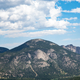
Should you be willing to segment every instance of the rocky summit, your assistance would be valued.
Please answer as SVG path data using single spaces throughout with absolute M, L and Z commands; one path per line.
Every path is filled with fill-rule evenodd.
M 64 48 L 73 52 L 80 54 L 80 47 L 73 46 L 72 44 L 66 46 L 62 45 L 63 49 Z
M 0 54 L 0 78 L 5 78 L 3 79 L 8 78 L 6 79 L 15 78 L 22 78 L 20 79 L 26 78 L 26 80 L 55 80 L 63 80 L 65 78 L 69 78 L 73 76 L 78 76 L 80 73 L 80 55 L 73 52 L 69 50 L 65 49 L 62 47 L 52 42 L 46 40 L 40 39 L 33 39 L 31 40 L 30 40 L 21 45 L 10 50 L 4 53 Z

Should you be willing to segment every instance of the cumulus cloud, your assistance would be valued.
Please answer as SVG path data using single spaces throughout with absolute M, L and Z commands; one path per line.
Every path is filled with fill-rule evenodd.
M 8 12 L 4 10 L 0 10 L 0 19 L 3 20 L 7 20 L 9 16 L 9 13 Z
M 6 11 L 4 11 L 5 14 L 4 14 L 3 13 L 3 11 L 1 11 L 1 15 L 2 13 L 3 15 L 3 16 L 0 16 L 0 18 L 5 20 L 6 19 L 7 21 L 8 22 L 5 21 L 3 27 L 5 24 L 5 23 L 9 22 L 11 23 L 9 24 L 17 25 L 17 27 L 22 25 L 19 24 L 18 26 L 18 22 L 23 22 L 23 25 L 21 26 L 32 26 L 37 28 L 46 27 L 46 23 L 48 23 L 48 26 L 47 27 L 61 28 L 65 28 L 63 26 L 64 23 L 66 23 L 64 20 L 62 24 L 62 21 L 57 21 L 57 16 L 58 18 L 61 14 L 61 7 L 57 7 L 57 9 L 55 9 L 55 2 L 54 1 L 50 2 L 49 2 L 42 1 L 44 2 L 39 1 L 41 2 L 33 1 L 33 4 L 31 6 L 27 5 L 23 5 L 17 6 L 13 8 L 11 8 Z M 46 17 L 50 17 L 52 19 L 47 20 Z M 54 23 L 51 25 L 49 24 L 51 24 L 50 21 Z M 56 26 L 54 22 L 54 20 L 56 22 Z M 14 21 L 14 23 L 10 22 L 12 21 Z M 7 17 L 4 17 L 4 15 L 5 15 Z
M 3 30 L 8 29 L 10 30 L 11 29 L 18 29 L 22 28 L 22 22 L 18 22 L 20 21 L 13 23 L 12 23 L 8 21 L 1 21 L 0 24 L 0 28 L 5 29 Z
M 46 29 L 52 28 L 53 29 L 55 28 L 57 31 L 55 32 L 55 30 L 51 30 L 51 32 L 53 32 L 54 35 L 54 32 L 55 32 L 55 34 L 58 34 L 56 33 L 58 31 L 59 32 L 60 31 L 60 28 L 63 33 L 63 29 L 65 31 L 64 29 L 67 29 L 67 27 L 69 25 L 71 26 L 71 25 L 80 25 L 78 23 L 74 23 L 73 24 L 68 22 L 68 20 L 73 20 L 74 19 L 74 20 L 78 18 L 76 17 L 73 18 L 71 17 L 70 19 L 69 18 L 66 18 L 61 20 L 60 19 L 58 20 L 58 17 L 60 17 L 62 12 L 62 8 L 56 5 L 56 2 L 57 0 L 24 0 L 22 1 L 22 0 L 6 0 L 6 2 L 4 2 L 4 0 L 0 0 L 0 2 L 1 2 L 3 3 L 6 4 L 5 6 L 7 5 L 11 7 L 8 7 L 6 9 L 0 9 L 0 30 L 1 30 L 0 35 L 3 35 L 7 37 L 12 37 L 12 35 L 14 35 L 14 37 L 21 37 L 21 34 L 22 34 L 22 36 L 25 35 L 27 37 L 25 34 L 27 34 L 31 36 L 32 34 L 34 35 L 34 34 L 36 35 L 36 34 L 39 34 L 39 36 L 43 35 L 43 34 L 47 35 L 46 34 L 50 34 L 50 32 L 49 32 L 50 30 L 47 31 L 47 33 L 44 32 Z M 39 29 L 43 29 L 43 31 L 38 32 Z M 13 33 L 16 33 L 17 30 L 17 35 Z M 34 30 L 37 30 L 37 32 L 35 32 Z M 13 5 L 12 7 L 10 5 Z M 29 30 L 30 32 L 27 32 Z M 33 30 L 33 32 L 30 31 Z M 9 35 L 9 33 L 11 34 Z M 6 2 L 8 2 L 6 3 Z M 42 33 L 44 33 L 42 34 Z M 10 4 L 11 3 L 11 4 Z M 10 5 L 9 5 L 10 4 Z M 56 8 L 55 7 L 56 7 Z M 65 12 L 65 11 L 64 11 Z M 40 34 L 41 33 L 41 34 Z M 19 34 L 19 35 L 18 35 Z M 30 35 L 31 34 L 31 35 Z
M 69 22 L 67 21 L 62 20 L 58 21 L 50 19 L 49 20 L 45 22 L 47 27 L 55 26 L 53 27 L 56 28 L 61 28 L 59 29 L 63 28 L 61 29 L 67 29 L 67 27 L 65 26 L 69 25 Z
M 35 30 L 35 29 L 39 30 L 41 28 L 43 29 L 44 27 L 44 29 L 52 27 L 51 28 L 64 29 L 68 28 L 66 26 L 70 23 L 64 20 L 57 20 L 57 17 L 61 16 L 61 7 L 60 7 L 56 6 L 56 4 L 55 0 L 48 1 L 48 0 L 47 1 L 43 0 L 44 1 L 36 0 L 38 1 L 27 0 L 23 0 L 23 2 L 25 1 L 26 3 L 30 3 L 30 5 L 26 4 L 20 4 L 20 5 L 13 7 L 11 7 L 5 10 L 5 9 L 2 10 L 1 8 L 0 13 L 1 14 L 0 17 L 0 28 L 3 32 L 0 34 L 4 33 L 2 34 L 7 33 L 8 35 L 7 31 L 10 30 L 11 30 L 13 34 L 13 32 L 21 30 L 23 31 L 22 33 L 24 33 L 24 31 L 30 30 Z M 21 0 L 5 0 L 8 2 L 12 2 L 16 4 L 19 4 L 16 2 L 20 2 L 21 3 Z M 4 0 L 3 0 L 0 2 L 4 2 Z M 43 32 L 44 31 L 40 32 L 43 33 Z M 30 33 L 29 33 L 27 34 L 32 34 Z M 33 31 L 32 33 L 34 34 Z M 55 5 L 56 7 L 55 9 Z M 49 19 L 46 19 L 47 18 Z M 9 32 L 11 33 L 10 31 Z
M 31 4 L 33 0 L 0 0 L 0 9 L 7 9 L 13 7 L 18 6 L 22 4 L 31 5 Z M 5 5 L 5 6 L 4 7 L 4 5 Z

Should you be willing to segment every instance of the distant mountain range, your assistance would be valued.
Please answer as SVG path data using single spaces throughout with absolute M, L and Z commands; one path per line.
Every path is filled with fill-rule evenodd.
M 9 50 L 8 48 L 0 47 L 0 53 L 1 53 L 5 52 Z
M 73 46 L 72 44 L 66 46 L 62 45 L 63 48 L 71 51 L 76 53 L 80 54 L 80 47 Z
M 65 49 L 57 44 L 54 43 L 46 40 L 40 39 L 34 39 L 30 40 L 21 45 L 1 54 L 0 55 L 0 78 L 3 79 L 11 79 L 13 78 L 15 80 L 19 79 L 28 80 L 67 80 L 67 79 L 72 77 L 75 76 L 73 77 L 80 75 L 80 55 L 73 52 L 69 50 Z

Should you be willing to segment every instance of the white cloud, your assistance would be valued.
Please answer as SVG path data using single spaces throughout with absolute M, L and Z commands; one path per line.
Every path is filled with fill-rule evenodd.
M 73 26 L 80 26 L 80 23 L 71 23 L 68 25 Z
M 0 2 L 3 2 L 5 0 L 0 0 Z
M 80 8 L 75 8 L 77 9 L 72 9 L 71 11 L 65 10 L 62 12 L 73 13 L 80 13 Z
M 10 20 L 14 21 L 17 20 L 18 20 L 22 17 L 18 16 L 20 15 L 14 14 L 10 16 Z
M 61 7 L 59 7 L 55 5 L 55 2 L 53 1 L 48 1 L 50 2 L 44 1 L 32 1 L 31 5 L 24 5 L 26 4 L 18 6 L 11 8 L 8 9 L 3 11 L 2 9 L 1 12 L 3 15 L 3 17 L 1 16 L 2 18 L 1 17 L 2 21 L 0 22 L 0 26 L 4 28 L 4 26 L 7 26 L 7 29 L 9 26 L 9 30 L 11 26 L 11 29 L 17 29 L 21 27 L 22 28 L 23 26 L 23 29 L 26 25 L 26 27 L 31 26 L 37 28 L 37 29 L 43 27 L 41 28 L 46 27 L 63 28 L 66 28 L 66 25 L 64 27 L 64 23 L 65 24 L 69 23 L 63 20 L 57 21 L 57 17 L 61 16 Z M 52 24 L 51 25 L 48 23 L 51 23 L 50 20 L 47 20 L 46 17 L 51 17 Z M 48 25 L 49 26 L 46 26 L 45 22 L 46 23 L 47 21 Z M 3 19 L 6 18 L 6 21 L 3 20 Z M 54 20 L 56 22 L 56 26 L 54 22 Z M 4 14 L 6 16 L 4 17 Z M 55 6 L 57 7 L 56 9 Z M 12 0 L 14 1 L 16 0 Z
M 35 27 L 34 27 L 28 26 L 30 27 L 24 27 L 23 30 L 25 31 L 32 30 L 36 30 Z
M 20 37 L 36 37 L 48 35 L 52 35 L 57 34 L 58 35 L 67 33 L 66 32 L 66 30 L 45 30 L 41 31 L 31 32 L 24 32 L 16 33 L 16 32 L 12 34 L 8 34 L 4 36 L 9 37 L 13 37 L 11 38 Z
M 8 21 L 7 22 L 1 21 L 0 24 L 0 28 L 5 29 L 3 30 L 8 29 L 10 30 L 11 29 L 18 29 L 22 28 L 22 22 L 21 21 L 13 23 L 12 23 Z
M 75 8 L 77 9 L 72 9 L 71 12 L 74 13 L 80 13 L 80 8 Z
M 76 1 L 80 2 L 80 0 L 76 0 Z
M 72 17 L 68 18 L 63 18 L 63 20 L 76 20 L 78 18 L 76 17 Z
M 61 15 L 61 7 L 57 7 L 59 8 L 57 9 L 54 8 L 50 9 L 50 17 L 53 19 L 55 19 Z
M 77 1 L 80 2 L 80 0 L 61 0 L 64 1 L 68 1 L 66 2 L 70 1 L 69 2 L 73 1 Z
M 30 4 L 32 3 L 32 0 L 25 0 L 25 3 Z
M 15 33 L 16 34 L 24 31 L 22 30 L 5 30 L 7 31 L 3 30 L 0 30 L 0 35 L 7 35 L 11 34 L 11 35 Z
M 0 35 L 3 35 L 7 37 L 20 37 L 24 35 L 27 37 L 29 34 L 31 37 L 31 33 L 33 36 L 36 36 L 36 33 L 39 35 L 37 36 L 40 36 L 44 34 L 46 35 L 47 33 L 48 35 L 51 34 L 49 29 L 46 34 L 44 31 L 48 28 L 50 28 L 61 29 L 61 31 L 65 33 L 67 31 L 62 29 L 68 29 L 67 28 L 67 26 L 70 25 L 74 25 L 75 23 L 74 24 L 70 24 L 67 20 L 77 19 L 76 17 L 68 19 L 69 18 L 66 18 L 66 22 L 64 19 L 60 20 L 58 20 L 58 17 L 62 16 L 61 15 L 62 10 L 60 6 L 59 8 L 56 4 L 56 0 L 45 0 L 47 1 L 43 0 L 44 1 L 39 0 L 33 1 L 35 0 L 23 0 L 24 3 L 24 1 L 27 3 L 23 4 L 22 4 L 8 8 L 9 9 L 0 10 L 1 14 L 0 19 L 0 28 L 1 30 Z M 18 2 L 22 3 L 21 2 L 21 0 L 7 0 L 7 2 L 12 2 L 16 4 L 20 4 Z M 60 30 L 51 30 L 51 32 L 53 32 L 54 35 L 54 33 L 57 34 Z M 30 33 L 26 31 L 28 31 L 29 30 L 37 30 L 37 32 L 30 32 Z M 40 31 L 38 32 L 39 29 L 43 29 L 43 31 Z M 27 36 L 24 34 L 28 34 Z M 47 17 L 48 19 L 45 18 Z M 19 32 L 14 32 L 17 31 Z M 10 32 L 10 36 L 9 34 Z M 18 34 L 15 34 L 16 33 Z
M 59 28 L 66 29 L 67 27 L 66 26 L 70 23 L 67 21 L 62 20 L 58 21 L 50 19 L 49 20 L 45 22 L 45 25 L 48 27 L 54 26 L 54 28 Z
M 30 4 L 34 1 L 32 0 L 0 0 L 0 9 L 6 9 L 17 6 L 25 4 L 28 5 L 32 5 Z
M 9 17 L 9 13 L 7 11 L 1 10 L 0 11 L 0 19 L 3 20 L 7 20 Z
M 17 2 L 21 0 L 8 0 L 6 1 L 13 2 Z

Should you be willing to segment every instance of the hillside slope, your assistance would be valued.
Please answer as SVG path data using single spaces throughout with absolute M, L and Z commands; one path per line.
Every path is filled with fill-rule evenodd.
M 9 50 L 8 48 L 0 47 L 0 53 L 3 53 Z
M 40 39 L 35 39 L 28 41 L 21 45 L 11 50 L 0 55 L 0 77 L 7 78 L 34 78 L 38 80 L 46 80 L 59 79 L 72 76 L 75 75 L 79 75 L 80 73 L 80 61 L 79 63 L 80 59 L 79 60 L 80 56 L 80 55 L 77 54 L 67 50 L 52 42 L 46 40 Z

